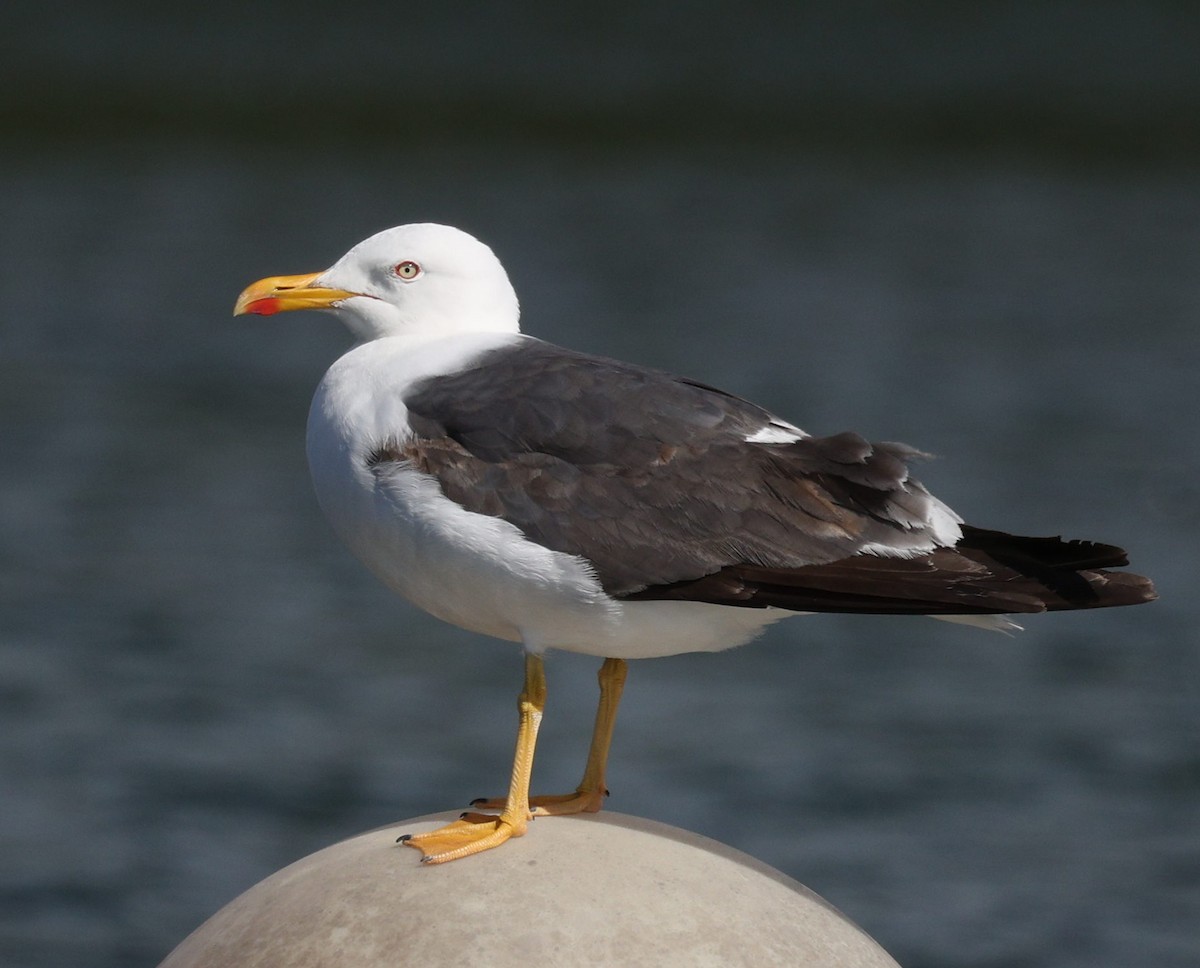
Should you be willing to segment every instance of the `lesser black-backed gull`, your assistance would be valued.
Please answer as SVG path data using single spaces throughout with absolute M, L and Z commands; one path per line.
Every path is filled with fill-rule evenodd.
M 317 495 L 336 532 L 386 585 L 441 620 L 523 645 L 525 657 L 517 749 L 508 797 L 473 803 L 480 811 L 436 831 L 405 839 L 431 864 L 461 858 L 523 834 L 531 816 L 599 811 L 605 791 L 605 765 L 628 659 L 730 649 L 786 616 L 810 611 L 924 615 L 1000 628 L 1016 627 L 1006 615 L 1141 603 L 1155 598 L 1149 580 L 1109 569 L 1128 564 L 1122 549 L 1094 542 L 1018 536 L 971 527 L 909 474 L 918 451 L 899 443 L 872 443 L 852 432 L 816 438 L 756 405 L 709 386 L 648 368 L 564 349 L 520 333 L 518 301 L 504 269 L 489 247 L 454 227 L 418 223 L 383 231 L 356 246 L 323 273 L 263 279 L 243 291 L 234 312 L 265 314 L 310 307 L 334 312 L 360 341 L 327 370 L 308 415 L 307 452 Z M 551 647 L 603 657 L 600 704 L 583 782 L 565 797 L 529 797 L 529 778 L 546 692 L 542 655 Z

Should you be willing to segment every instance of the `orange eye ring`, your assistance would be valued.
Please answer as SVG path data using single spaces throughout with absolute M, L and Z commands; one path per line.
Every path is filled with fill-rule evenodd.
M 393 271 L 396 276 L 404 281 L 412 281 L 419 277 L 422 273 L 422 267 L 417 263 L 410 260 L 405 260 L 394 266 Z

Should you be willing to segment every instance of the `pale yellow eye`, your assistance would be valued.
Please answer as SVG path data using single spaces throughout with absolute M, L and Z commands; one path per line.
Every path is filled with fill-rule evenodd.
M 410 260 L 406 260 L 397 264 L 393 270 L 396 276 L 406 281 L 410 281 L 415 279 L 422 274 L 422 270 L 419 264 Z

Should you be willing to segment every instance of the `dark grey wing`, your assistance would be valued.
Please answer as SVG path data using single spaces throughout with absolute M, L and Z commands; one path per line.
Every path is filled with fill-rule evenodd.
M 942 615 L 1020 614 L 1059 610 L 1128 605 L 1151 601 L 1158 597 L 1150 580 L 1133 573 L 1106 570 L 1129 564 L 1124 551 L 1111 545 L 1052 537 L 1028 537 L 964 526 L 962 539 L 954 546 L 911 557 L 856 555 L 830 563 L 785 569 L 733 564 L 697 580 L 650 587 L 625 597 L 632 600 L 685 600 L 754 607 L 774 606 L 799 611 Z
M 918 453 L 899 444 L 871 444 L 854 434 L 770 444 L 747 442 L 747 438 L 778 422 L 767 411 L 731 395 L 653 370 L 566 350 L 528 338 L 485 355 L 463 372 L 422 381 L 404 394 L 414 438 L 381 442 L 370 459 L 377 468 L 401 460 L 436 479 L 447 497 L 474 512 L 505 518 L 536 543 L 590 560 L 604 589 L 617 597 L 692 581 L 734 565 L 789 569 L 839 560 L 867 549 L 927 550 L 932 546 L 931 515 L 950 515 L 908 474 L 906 461 Z

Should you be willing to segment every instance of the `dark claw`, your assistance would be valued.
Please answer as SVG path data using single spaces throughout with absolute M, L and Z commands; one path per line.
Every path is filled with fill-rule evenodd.
M 487 798 L 480 797 L 473 800 L 469 802 L 469 806 L 473 807 L 484 803 Z
M 396 843 L 403 843 L 409 841 L 413 835 L 409 834 L 403 834 L 397 838 Z
M 468 812 L 464 811 L 459 816 L 459 820 L 466 819 L 468 816 Z

